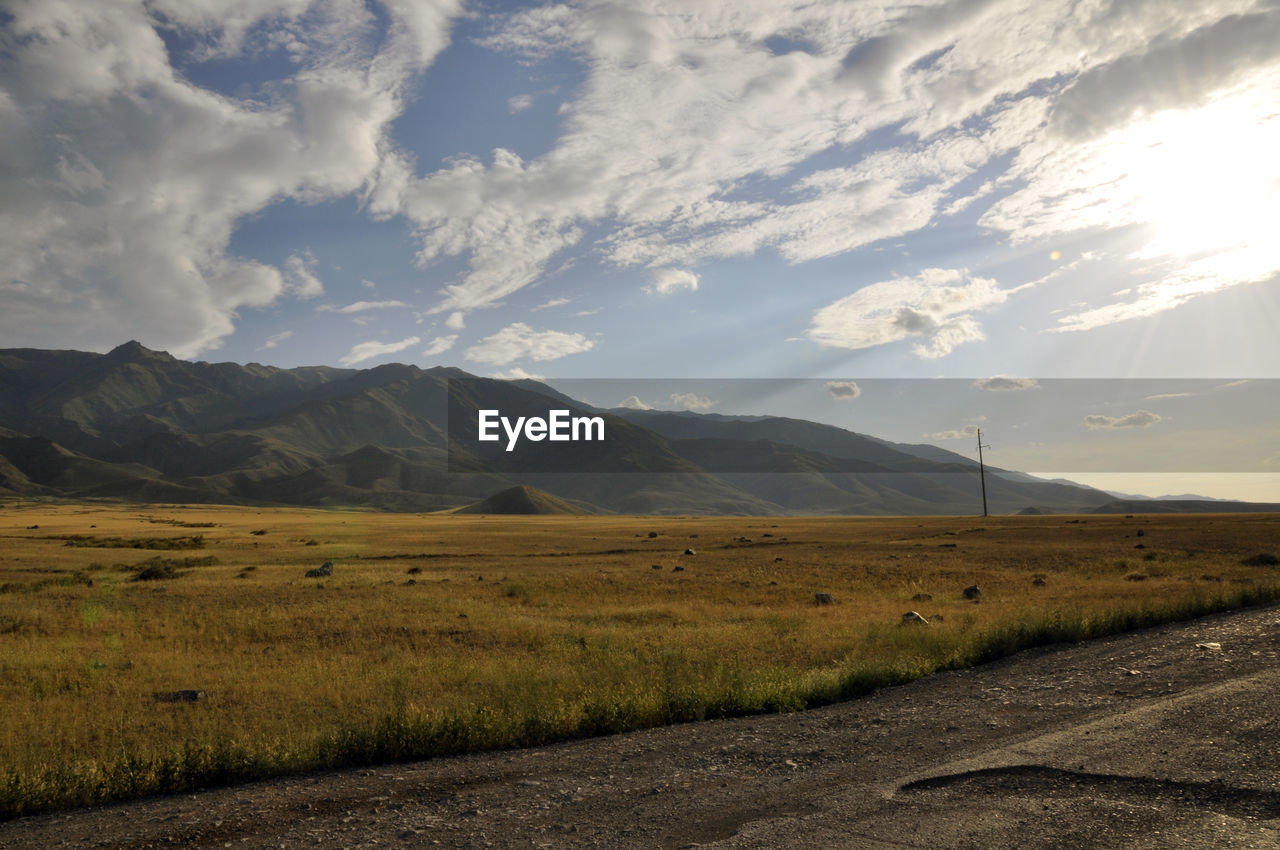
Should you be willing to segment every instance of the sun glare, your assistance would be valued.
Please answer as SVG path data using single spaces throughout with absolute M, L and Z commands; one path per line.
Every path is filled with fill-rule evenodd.
M 1280 115 L 1273 85 L 1254 86 L 1236 91 L 1198 109 L 1160 112 L 1117 133 L 1105 147 L 1106 170 L 1115 177 L 1110 187 L 1125 196 L 1131 220 L 1152 226 L 1151 238 L 1136 254 L 1141 259 L 1177 257 L 1205 267 L 1199 271 L 1242 279 L 1257 277 L 1280 268 L 1280 240 L 1275 239 L 1275 222 L 1280 219 Z

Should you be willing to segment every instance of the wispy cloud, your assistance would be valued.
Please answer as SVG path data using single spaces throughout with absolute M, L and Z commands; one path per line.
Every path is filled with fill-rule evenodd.
M 958 430 L 950 430 L 937 432 L 927 435 L 929 439 L 940 440 L 975 439 L 978 434 L 978 426 L 970 425 L 966 425 Z
M 340 307 L 329 305 L 322 305 L 316 309 L 322 312 L 333 312 L 343 314 L 355 314 L 375 310 L 387 309 L 408 308 L 409 304 L 398 300 L 386 300 L 384 301 L 358 301 Z
M 824 386 L 831 398 L 838 400 L 851 400 L 860 396 L 862 391 L 858 384 L 852 381 L 827 381 Z
M 565 297 L 553 298 L 531 308 L 531 312 L 538 312 L 571 303 L 572 299 Z
M 974 314 L 1004 303 L 1015 290 L 1000 289 L 995 280 L 971 276 L 965 270 L 926 269 L 917 276 L 871 284 L 817 311 L 807 332 L 810 339 L 824 346 L 852 349 L 868 348 L 911 338 L 922 338 L 912 349 L 918 357 L 931 359 L 945 356 L 960 344 L 986 339 Z
M 680 289 L 698 290 L 699 276 L 685 269 L 664 268 L 653 270 L 652 275 L 653 282 L 651 286 L 646 287 L 646 291 L 659 295 L 669 295 Z
M 425 356 L 436 356 L 443 353 L 453 347 L 458 338 L 458 334 L 439 336 L 430 342 L 427 347 L 421 352 Z
M 259 350 L 266 350 L 276 348 L 280 343 L 289 339 L 294 335 L 294 331 L 287 330 L 271 336 L 266 340 Z
M 539 361 L 551 360 L 592 349 L 595 343 L 582 334 L 553 331 L 538 331 L 523 323 L 517 322 L 480 341 L 466 350 L 465 357 L 472 361 L 497 365 L 506 365 L 523 358 Z
M 691 392 L 687 393 L 672 393 L 669 397 L 670 405 L 679 408 L 691 410 L 707 410 L 719 403 L 707 397 Z
M 652 406 L 639 399 L 637 395 L 632 395 L 618 403 L 617 407 L 625 409 L 642 410 L 653 410 Z
M 345 355 L 339 358 L 339 363 L 344 366 L 352 366 L 365 361 L 404 350 L 418 344 L 421 340 L 416 335 L 397 342 L 385 343 L 374 341 L 370 341 L 357 344 Z
M 1132 413 L 1119 417 L 1096 414 L 1084 417 L 1083 424 L 1091 430 L 1107 430 L 1149 427 L 1163 420 L 1161 416 L 1145 409 L 1140 409 Z
M 999 375 L 988 378 L 976 380 L 972 386 L 982 390 L 997 392 L 1013 392 L 1040 389 L 1040 384 L 1034 379 Z

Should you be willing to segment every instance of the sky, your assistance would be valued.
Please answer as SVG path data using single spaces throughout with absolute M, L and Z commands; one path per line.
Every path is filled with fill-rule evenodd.
M 1198 493 L 1280 499 L 1280 428 L 1272 401 L 1280 367 L 1280 3 L 1254 0 L 926 0 L 908 3 L 656 0 L 528 4 L 455 0 L 0 0 L 0 346 L 107 350 L 129 339 L 190 359 L 364 368 L 387 362 L 457 366 L 481 376 L 569 379 L 711 378 L 835 382 L 948 378 L 962 386 L 997 377 L 1038 382 L 1026 396 L 1071 428 L 1054 439 L 1081 447 L 1068 468 L 1089 468 L 1088 456 L 1117 456 L 1120 437 L 1149 473 L 1193 439 L 1245 445 L 1252 454 L 1197 473 Z M 873 411 L 874 393 L 819 391 L 802 398 L 697 396 L 672 389 L 636 403 L 722 412 L 800 415 L 893 439 L 971 451 L 977 421 L 1008 461 L 1049 462 L 993 401 L 1018 392 L 978 391 L 990 408 L 938 408 L 933 421 Z M 1118 379 L 1254 381 L 1249 393 L 1140 386 L 1131 397 L 1112 398 Z M 1093 399 L 1045 387 L 1111 387 Z M 1142 486 L 1179 493 L 1185 477 Z

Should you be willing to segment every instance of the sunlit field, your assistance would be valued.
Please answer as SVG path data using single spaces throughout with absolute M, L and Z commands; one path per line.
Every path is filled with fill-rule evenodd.
M 11 504 L 0 510 L 0 816 L 311 769 L 522 745 L 715 716 L 797 709 L 859 695 L 944 668 L 968 665 L 1037 644 L 1078 638 L 1280 597 L 1280 568 L 1257 556 L 1280 554 L 1280 517 L 1275 515 L 928 518 L 485 517 L 217 507 Z M 902 625 L 908 610 L 924 615 L 929 625 Z M 968 601 L 962 590 L 976 583 L 982 598 Z M 305 577 L 330 560 L 330 576 Z

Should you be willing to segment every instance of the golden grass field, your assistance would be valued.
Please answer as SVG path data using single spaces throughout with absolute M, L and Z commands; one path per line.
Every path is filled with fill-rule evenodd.
M 488 517 L 226 507 L 18 504 L 0 508 L 0 816 L 315 768 L 526 744 L 710 716 L 803 708 L 1054 640 L 1074 639 L 1280 596 L 1280 567 L 1243 565 L 1243 559 L 1280 548 L 1280 515 L 915 518 Z M 204 691 L 199 701 L 160 702 L 155 695 L 185 689 Z M 934 621 L 928 626 L 900 626 L 909 609 Z M 961 589 L 976 582 L 984 592 L 980 604 L 964 600 Z M 303 577 L 327 559 L 334 565 L 330 578 Z M 147 567 L 170 577 L 137 580 Z M 834 604 L 815 605 L 815 593 L 829 593 Z

